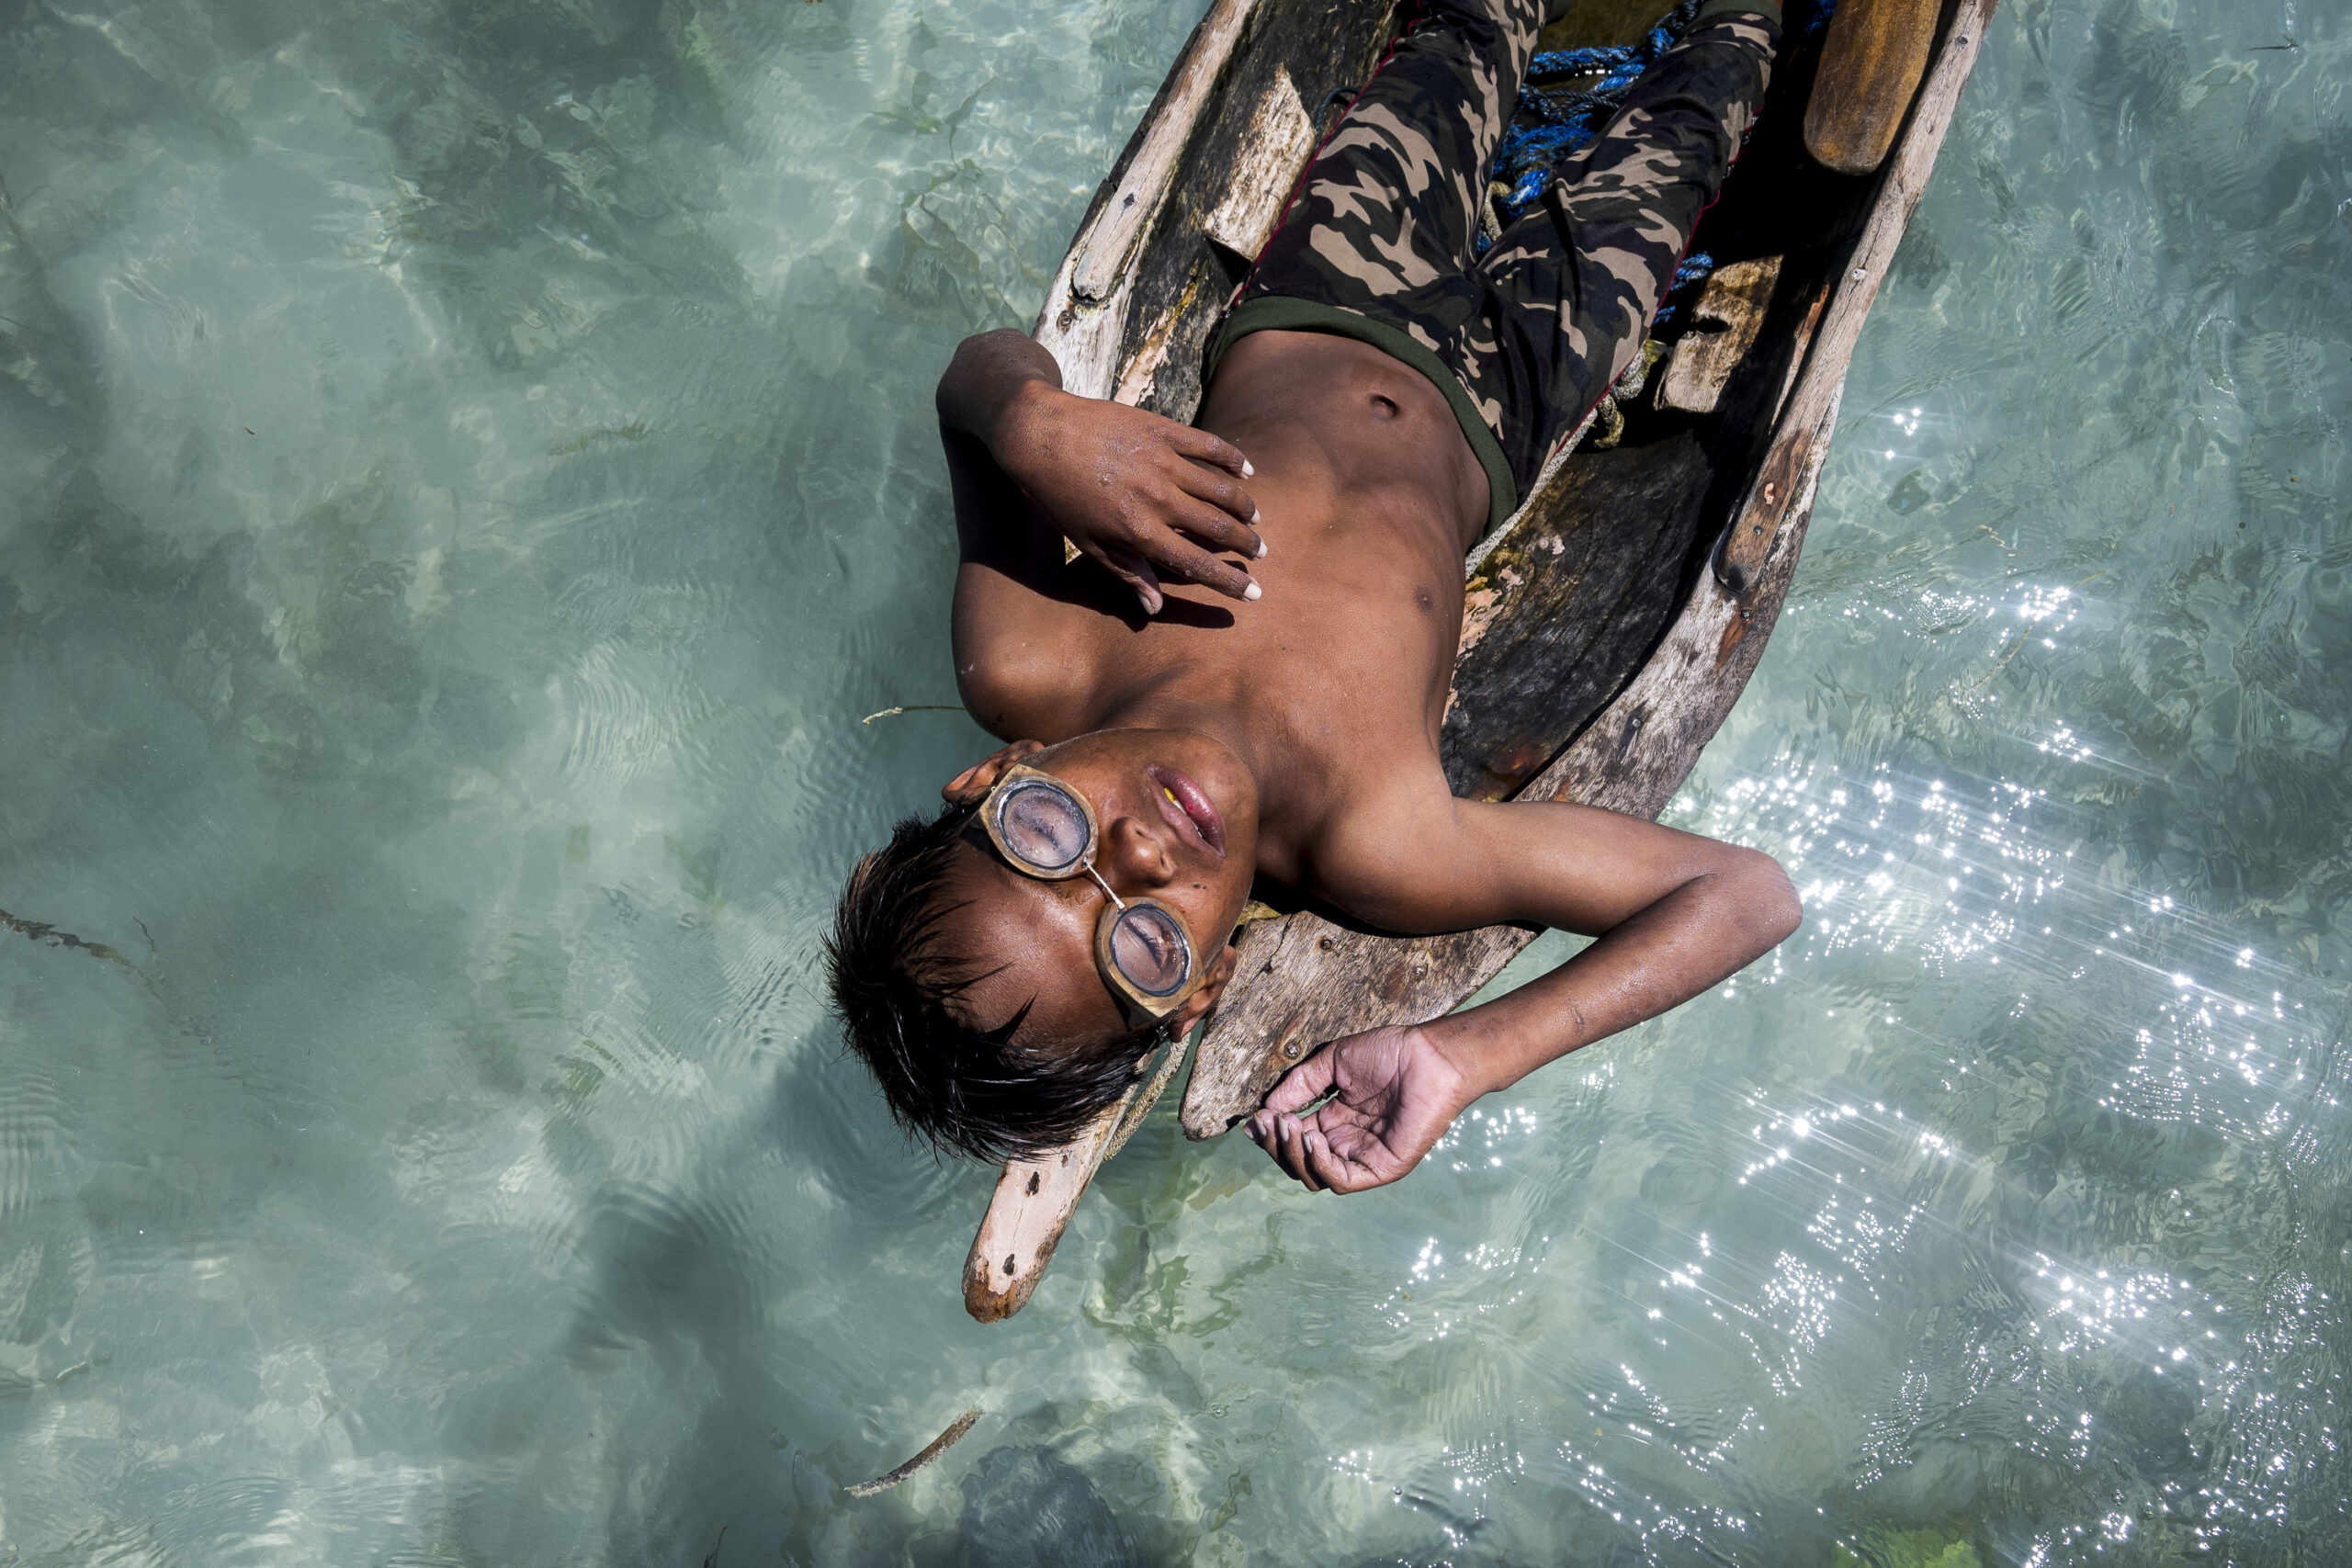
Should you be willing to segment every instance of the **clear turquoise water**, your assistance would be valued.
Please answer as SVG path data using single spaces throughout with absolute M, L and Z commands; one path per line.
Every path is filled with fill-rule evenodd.
M 1782 854 L 1811 905 L 1805 931 L 1736 984 L 1492 1100 L 1407 1185 L 1341 1201 L 1295 1192 L 1241 1140 L 1189 1146 L 1162 1117 L 1099 1184 L 1033 1305 L 1006 1325 L 971 1325 L 956 1290 L 986 1177 L 909 1156 L 821 1013 L 814 940 L 850 857 L 981 745 L 960 715 L 862 716 L 947 696 L 948 532 L 927 390 L 960 334 L 1027 318 L 1085 200 L 1191 24 L 1196 3 L 345 5 L 102 1 L 18 9 L 0 44 L 0 908 L 122 956 L 0 932 L 0 1563 L 1702 1563 L 1923 1562 L 2352 1562 L 2345 1420 L 2352 1131 L 2346 1119 L 2352 636 L 2344 410 L 2352 389 L 2352 7 L 2311 0 L 2015 0 L 2002 8 L 1925 206 L 1859 353 L 1799 588 L 1758 678 L 1672 814 Z M 989 1414 L 935 1468 L 870 1502 L 837 1489 L 901 1461 L 971 1403 Z

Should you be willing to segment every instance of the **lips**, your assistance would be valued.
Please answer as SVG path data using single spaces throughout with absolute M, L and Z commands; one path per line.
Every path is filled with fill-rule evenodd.
M 1223 821 L 1204 791 L 1186 774 L 1170 768 L 1156 766 L 1146 770 L 1148 777 L 1159 788 L 1155 797 L 1162 813 L 1176 829 L 1193 838 L 1222 858 L 1226 852 Z

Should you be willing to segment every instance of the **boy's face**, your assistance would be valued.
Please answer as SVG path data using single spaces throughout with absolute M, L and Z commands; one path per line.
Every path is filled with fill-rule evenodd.
M 1187 1029 L 1213 1006 L 1232 971 L 1235 954 L 1226 943 L 1249 894 L 1254 872 L 1258 799 L 1255 780 L 1231 750 L 1207 737 L 1182 730 L 1115 729 L 1093 732 L 1047 749 L 1034 741 L 1016 742 L 958 775 L 942 792 L 951 803 L 977 803 L 1014 761 L 1046 773 L 1088 800 L 1099 824 L 1095 870 L 1124 900 L 1148 896 L 1175 909 L 1188 931 L 1206 982 L 1168 1018 Z M 995 1028 L 1035 999 L 1017 1037 L 1088 1042 L 1124 1033 L 1134 1026 L 1095 964 L 1092 935 L 1107 899 L 1092 877 L 1044 881 L 1017 872 L 996 852 L 976 819 L 967 836 L 948 892 L 964 906 L 946 920 L 948 942 L 982 969 L 1001 969 L 964 994 L 968 1023 Z

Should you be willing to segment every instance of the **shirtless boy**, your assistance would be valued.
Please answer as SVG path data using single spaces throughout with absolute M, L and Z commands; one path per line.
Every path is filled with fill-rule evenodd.
M 1234 929 L 1256 877 L 1290 885 L 1374 927 L 1416 934 L 1525 920 L 1599 938 L 1552 973 L 1478 1009 L 1330 1041 L 1288 1074 L 1247 1124 L 1251 1137 L 1308 1190 L 1358 1190 L 1403 1177 L 1473 1100 L 1707 989 L 1782 941 L 1801 919 L 1788 878 L 1768 855 L 1576 804 L 1464 802 L 1450 794 L 1438 740 L 1462 619 L 1462 561 L 1633 355 L 1763 96 L 1781 19 L 1771 0 L 1711 0 L 1565 177 L 1474 261 L 1486 171 L 1530 60 L 1544 0 L 1430 0 L 1323 148 L 1214 343 L 1196 425 L 1064 392 L 1051 355 L 1009 329 L 962 344 L 936 394 L 961 547 L 951 632 L 960 693 L 973 716 L 1009 745 L 948 781 L 938 819 L 908 818 L 850 877 L 829 948 L 835 1005 L 899 1118 L 936 1143 L 987 1158 L 1041 1150 L 1069 1138 L 1129 1087 L 1149 1046 L 1201 1021 L 1235 975 Z

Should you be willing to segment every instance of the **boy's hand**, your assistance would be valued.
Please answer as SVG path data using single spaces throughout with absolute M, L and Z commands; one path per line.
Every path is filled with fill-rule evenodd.
M 1238 600 L 1256 600 L 1262 592 L 1248 573 L 1210 553 L 1226 549 L 1251 560 L 1266 553 L 1263 542 L 1251 527 L 1259 510 L 1239 481 L 1255 472 L 1237 447 L 1209 433 L 1126 405 L 1073 395 L 1042 380 L 1028 380 L 1006 399 L 987 440 L 999 465 L 1054 522 L 1076 547 L 1134 589 L 1148 615 L 1162 608 L 1161 580 L 1198 583 Z
M 1333 1041 L 1288 1073 L 1249 1122 L 1250 1136 L 1287 1171 L 1311 1190 L 1355 1191 L 1396 1181 L 1415 1168 L 1458 1115 L 1482 1091 L 1419 1027 L 1389 1027 Z M 1336 1088 L 1337 1094 L 1304 1121 L 1295 1113 Z

